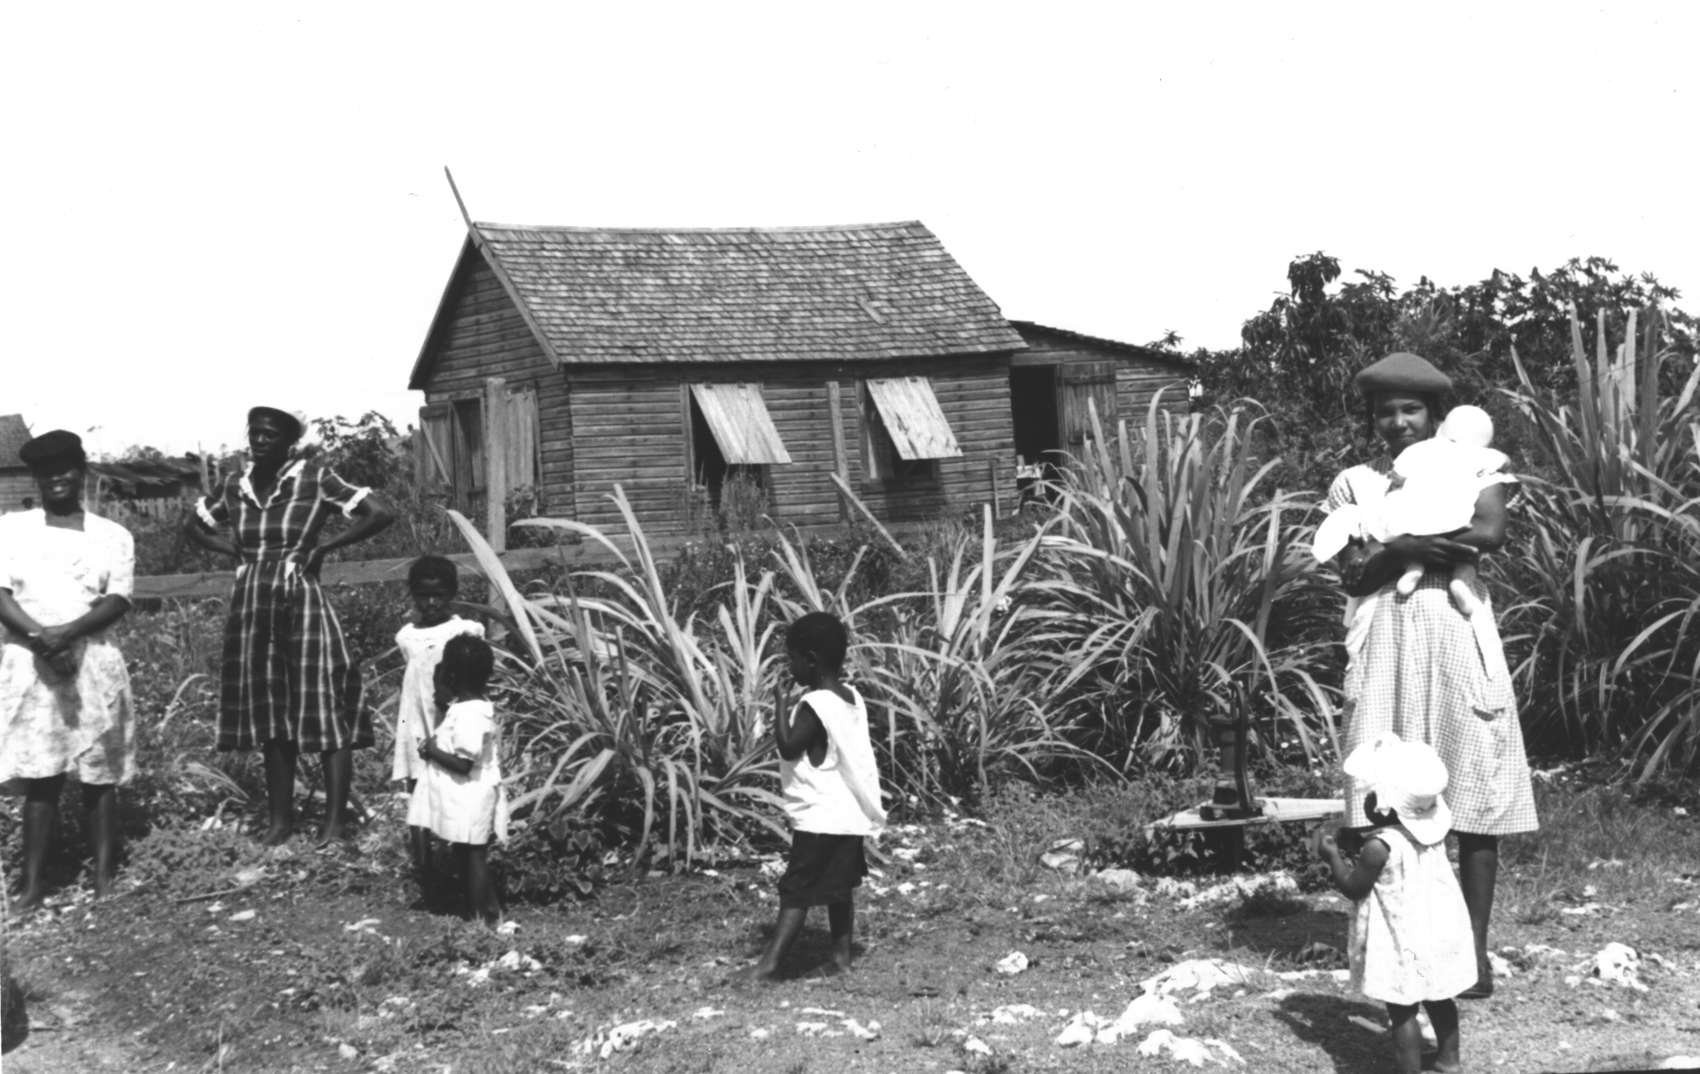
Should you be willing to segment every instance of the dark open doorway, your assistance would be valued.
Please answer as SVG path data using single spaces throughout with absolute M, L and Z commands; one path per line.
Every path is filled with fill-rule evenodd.
M 1058 477 L 1057 467 L 1064 461 L 1057 391 L 1057 366 L 1024 366 L 1010 369 L 1010 386 L 1014 439 L 1017 454 L 1027 466 L 1041 465 L 1044 481 L 1055 482 Z

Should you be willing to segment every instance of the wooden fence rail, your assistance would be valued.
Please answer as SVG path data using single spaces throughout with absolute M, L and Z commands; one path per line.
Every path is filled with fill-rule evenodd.
M 190 574 L 141 576 L 135 579 L 134 595 L 136 599 L 191 599 L 229 596 L 234 580 L 234 572 L 222 571 Z M 599 543 L 588 542 L 541 548 L 512 549 L 499 554 L 507 571 L 535 570 L 552 563 L 573 570 L 610 565 L 618 561 Z M 328 562 L 321 568 L 321 581 L 327 585 L 355 585 L 405 580 L 411 558 Z M 650 548 L 659 557 L 674 555 L 688 543 L 719 541 L 718 537 L 679 535 L 647 538 Z M 848 527 L 835 525 L 800 527 L 801 536 L 834 536 L 849 532 Z M 478 568 L 471 552 L 447 555 L 461 569 L 475 573 Z M 630 538 L 623 533 L 611 532 L 606 535 L 629 557 L 634 551 Z M 890 527 L 901 532 L 918 528 L 918 524 Z

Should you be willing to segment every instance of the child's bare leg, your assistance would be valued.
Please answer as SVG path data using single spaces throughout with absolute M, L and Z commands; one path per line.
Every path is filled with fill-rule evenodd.
M 321 752 L 326 796 L 326 818 L 318 837 L 322 843 L 343 839 L 347 818 L 347 806 L 353 778 L 352 747 L 344 746 L 338 749 Z
M 1418 1009 L 1416 1005 L 1405 1006 L 1390 1003 L 1386 1005 L 1392 1025 L 1391 1031 L 1395 1055 L 1395 1068 L 1399 1074 L 1421 1074 L 1421 1055 L 1422 1037 L 1420 1025 L 1416 1017 Z
M 42 903 L 46 893 L 46 865 L 48 848 L 57 814 L 59 798 L 65 781 L 64 775 L 28 780 L 23 811 L 23 872 L 19 898 L 12 908 L 19 912 L 29 912 Z
M 1432 1068 L 1439 1074 L 1457 1074 L 1462 1070 L 1460 1052 L 1459 1014 L 1455 1001 L 1450 1000 L 1430 1001 L 1424 1004 L 1437 1040 L 1437 1049 Z
M 765 950 L 756 964 L 732 974 L 729 980 L 738 983 L 754 980 L 771 982 L 779 980 L 779 967 L 800 934 L 808 912 L 807 907 L 781 909 L 774 931 Z
M 847 973 L 851 970 L 854 909 L 852 900 L 847 902 L 830 904 L 827 909 L 831 934 L 831 962 L 834 972 Z
M 287 842 L 293 833 L 294 815 L 293 799 L 298 751 L 294 742 L 286 739 L 275 739 L 263 745 L 268 799 L 268 828 L 263 840 L 264 845 L 273 846 Z
M 464 848 L 463 864 L 465 869 L 469 904 L 472 915 L 488 924 L 498 924 L 503 910 L 495 892 L 487 862 L 487 846 L 483 844 L 459 844 L 456 849 Z
M 93 881 L 95 897 L 102 898 L 110 895 L 115 876 L 118 838 L 117 800 L 115 785 L 94 785 L 84 784 L 82 793 L 94 862 Z

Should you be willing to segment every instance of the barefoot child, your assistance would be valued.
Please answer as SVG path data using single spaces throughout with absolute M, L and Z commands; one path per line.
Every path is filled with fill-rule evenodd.
M 434 701 L 434 673 L 447 640 L 460 634 L 483 637 L 483 624 L 451 615 L 451 604 L 458 591 L 458 572 L 453 562 L 441 556 L 427 555 L 410 564 L 407 582 L 417 613 L 417 621 L 400 628 L 395 641 L 407 661 L 396 719 L 392 780 L 404 780 L 410 797 L 427 763 L 420 759 L 419 746 L 434 732 L 440 713 Z M 410 853 L 422 887 L 429 879 L 430 832 L 422 827 L 409 826 Z
M 1315 842 L 1316 855 L 1328 864 L 1335 888 L 1358 904 L 1349 931 L 1352 986 L 1387 1005 L 1398 1072 L 1416 1074 L 1423 1069 L 1418 1004 L 1426 1008 L 1439 1045 L 1432 1069 L 1448 1074 L 1460 1071 L 1459 1019 L 1454 997 L 1476 983 L 1477 971 L 1471 925 L 1461 891 L 1446 854 L 1445 842 L 1452 814 L 1441 795 L 1449 777 L 1437 753 L 1427 744 L 1405 742 L 1389 732 L 1355 749 L 1344 764 L 1346 773 L 1368 789 L 1364 810 L 1376 827 L 1366 833 L 1354 868 L 1342 858 L 1335 839 L 1319 829 Z
M 831 935 L 831 973 L 850 970 L 853 923 L 853 892 L 866 873 L 863 838 L 883 831 L 887 815 L 880 804 L 877 765 L 869 737 L 867 712 L 860 693 L 840 680 L 849 640 L 843 623 L 827 613 L 814 611 L 791 623 L 785 636 L 791 676 L 808 691 L 787 718 L 781 687 L 776 696 L 774 739 L 781 758 L 781 780 L 786 810 L 792 822 L 793 838 L 786 871 L 778 884 L 781 911 L 771 940 L 757 963 L 735 975 L 734 980 L 778 980 L 780 964 L 800 933 L 811 906 L 826 905 Z
M 498 731 L 486 689 L 493 670 L 493 651 L 483 639 L 462 634 L 448 640 L 434 676 L 448 704 L 444 720 L 418 746 L 419 757 L 427 762 L 411 798 L 407 821 L 451 843 L 467 885 L 469 910 L 473 916 L 491 924 L 500 920 L 502 908 L 488 872 L 487 849 L 491 838 L 507 841 L 507 805 L 498 758 Z

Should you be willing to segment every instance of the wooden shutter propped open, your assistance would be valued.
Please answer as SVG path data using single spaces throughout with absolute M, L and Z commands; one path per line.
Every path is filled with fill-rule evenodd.
M 419 412 L 419 427 L 416 433 L 415 450 L 416 478 L 420 487 L 426 489 L 440 489 L 452 487 L 453 482 L 452 453 L 453 449 L 452 408 L 447 402 L 423 406 Z
M 788 464 L 792 461 L 774 425 L 757 384 L 690 384 L 690 390 L 726 463 L 730 465 L 755 465 Z
M 935 396 L 929 380 L 923 377 L 868 379 L 867 389 L 895 450 L 903 460 L 918 460 L 957 457 L 963 454 Z

